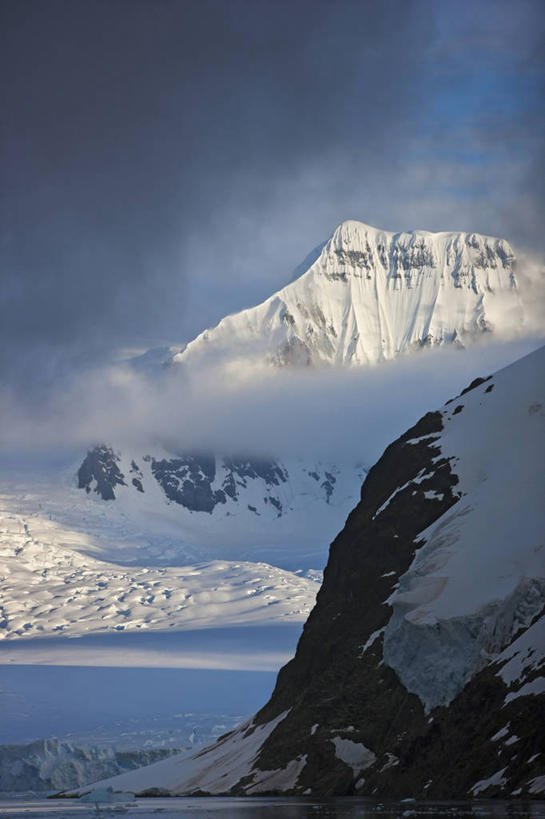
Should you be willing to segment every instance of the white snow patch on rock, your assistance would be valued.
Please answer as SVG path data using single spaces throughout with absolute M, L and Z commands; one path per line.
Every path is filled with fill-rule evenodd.
M 386 753 L 386 760 L 382 767 L 381 766 L 380 773 L 381 773 L 389 769 L 398 765 L 399 763 L 399 758 L 391 753 Z
M 484 791 L 490 786 L 501 785 L 499 786 L 506 784 L 506 779 L 502 776 L 507 769 L 506 767 L 494 773 L 491 777 L 479 781 L 470 788 L 470 792 L 475 796 Z
M 545 654 L 545 616 L 539 619 L 509 646 L 502 653 L 497 659 L 498 663 L 503 663 L 499 675 L 509 687 L 524 679 L 525 675 L 537 668 L 543 661 Z
M 359 656 L 362 657 L 365 653 L 374 643 L 385 631 L 386 627 L 385 626 L 375 631 L 370 635 L 365 644 L 361 646 L 361 650 Z
M 539 677 L 526 684 L 516 691 L 508 694 L 505 699 L 504 704 L 507 704 L 513 700 L 524 696 L 539 695 L 545 693 L 545 677 Z
M 519 741 L 519 737 L 515 736 L 517 735 L 513 735 L 509 737 L 509 738 L 505 740 L 504 745 L 508 746 L 513 744 Z
M 533 794 L 545 793 L 545 775 L 541 775 L 532 779 L 528 782 L 529 792 Z
M 285 791 L 293 789 L 296 785 L 299 776 L 306 764 L 307 758 L 306 754 L 298 758 L 289 762 L 285 768 L 271 771 L 257 771 L 254 776 L 254 783 L 245 789 L 248 794 L 252 794 L 261 793 L 265 791 Z
M 369 767 L 375 762 L 376 758 L 375 754 L 363 744 L 338 737 L 331 739 L 335 746 L 335 755 L 353 769 L 355 775 Z

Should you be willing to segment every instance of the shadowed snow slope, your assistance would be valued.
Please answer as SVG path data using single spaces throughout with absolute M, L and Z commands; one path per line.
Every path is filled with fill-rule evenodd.
M 110 781 L 114 788 L 138 791 L 156 787 L 176 793 L 243 793 L 270 792 L 447 797 L 543 794 L 545 767 L 542 728 L 545 715 L 545 643 L 543 630 L 545 595 L 545 508 L 542 503 L 545 426 L 545 351 L 544 347 L 487 379 L 480 379 L 439 411 L 429 413 L 386 449 L 365 480 L 361 500 L 332 545 L 323 584 L 292 661 L 281 670 L 271 700 L 250 722 L 200 754 L 186 759 L 174 758 Z
M 318 364 L 357 365 L 380 362 L 421 346 L 455 343 L 464 345 L 484 331 L 495 330 L 501 333 L 519 328 L 523 319 L 514 273 L 515 256 L 507 241 L 475 234 L 419 231 L 395 234 L 376 229 L 357 221 L 346 221 L 339 226 L 306 272 L 260 305 L 226 317 L 215 327 L 202 333 L 182 351 L 172 356 L 173 363 L 201 364 L 203 358 L 217 358 L 239 374 L 241 363 L 257 364 L 267 362 L 280 366 Z

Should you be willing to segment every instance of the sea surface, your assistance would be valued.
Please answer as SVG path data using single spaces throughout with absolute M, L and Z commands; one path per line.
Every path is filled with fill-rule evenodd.
M 501 801 L 481 800 L 450 802 L 403 800 L 375 800 L 356 798 L 339 798 L 319 800 L 301 797 L 253 798 L 178 798 L 138 799 L 128 802 L 92 804 L 70 799 L 45 799 L 41 796 L 0 794 L 0 813 L 2 817 L 61 818 L 98 816 L 111 817 L 120 815 L 135 816 L 139 819 L 163 817 L 182 817 L 190 819 L 277 819 L 367 819 L 374 817 L 394 817 L 398 819 L 454 819 L 458 817 L 521 819 L 545 819 L 545 801 Z

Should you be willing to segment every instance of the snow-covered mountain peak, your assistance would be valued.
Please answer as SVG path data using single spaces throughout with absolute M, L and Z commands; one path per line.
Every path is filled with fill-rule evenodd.
M 434 233 L 424 230 L 417 230 L 397 233 L 378 229 L 357 220 L 347 220 L 340 224 L 324 247 L 317 266 L 325 272 L 330 268 L 344 267 L 344 280 L 364 268 L 367 277 L 384 273 L 394 289 L 420 285 L 415 276 L 419 273 L 444 281 L 446 285 L 470 288 L 477 292 L 516 287 L 513 269 L 515 257 L 512 248 L 505 240 L 473 233 L 444 232 Z M 444 276 L 447 271 L 451 273 L 450 278 Z
M 347 219 L 339 224 L 331 236 L 331 241 L 338 242 L 343 242 L 348 244 L 352 243 L 356 244 L 363 239 L 370 235 L 382 234 L 386 232 L 361 221 L 352 219 Z
M 259 364 L 288 365 L 352 365 L 373 364 L 420 347 L 453 343 L 464 346 L 486 331 L 514 332 L 523 325 L 523 312 L 514 275 L 515 255 L 506 240 L 471 233 L 413 231 L 396 233 L 381 230 L 355 220 L 346 220 L 339 225 L 305 272 L 261 304 L 226 317 L 215 327 L 204 332 L 173 358 L 174 362 L 188 364 L 209 354 L 228 362 Z

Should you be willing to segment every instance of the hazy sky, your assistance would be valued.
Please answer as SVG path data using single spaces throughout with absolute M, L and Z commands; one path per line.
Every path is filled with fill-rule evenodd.
M 0 359 L 4 377 L 23 393 L 54 382 L 68 367 L 111 347 L 163 339 L 185 341 L 229 312 L 262 300 L 289 279 L 293 268 L 346 217 L 389 229 L 468 229 L 507 237 L 518 247 L 540 253 L 544 250 L 543 77 L 545 4 L 540 0 L 285 0 L 7 0 L 2 3 L 2 254 Z

